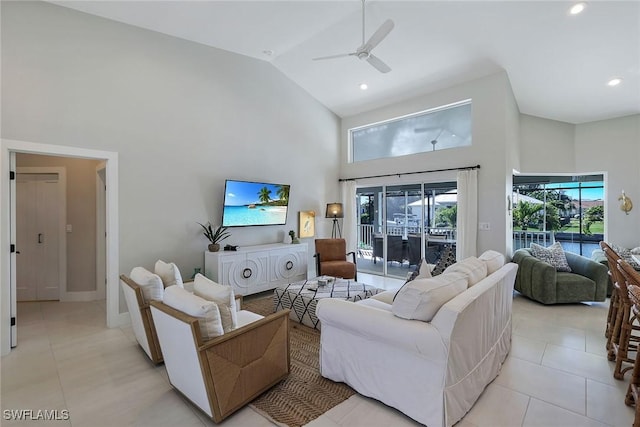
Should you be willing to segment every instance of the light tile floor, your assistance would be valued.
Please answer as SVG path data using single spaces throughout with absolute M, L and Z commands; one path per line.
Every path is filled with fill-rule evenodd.
M 106 329 L 104 302 L 78 303 L 19 303 L 18 347 L 0 360 L 1 404 L 3 411 L 0 425 L 66 425 L 75 427 L 124 426 L 199 426 L 215 425 L 172 389 L 163 366 L 153 366 L 135 341 L 131 328 Z M 602 303 L 543 306 L 516 294 L 514 298 L 512 349 L 500 374 L 487 388 L 470 412 L 457 425 L 461 427 L 501 426 L 631 426 L 634 411 L 623 404 L 627 383 L 612 378 L 613 362 L 607 362 L 603 332 L 608 304 Z M 371 399 L 356 395 L 309 423 L 312 427 L 357 426 L 414 426 L 418 424 L 397 411 Z M 5 420 L 4 409 L 28 409 L 69 410 L 70 420 L 21 422 Z M 224 426 L 273 426 L 270 422 L 248 407 L 224 421 Z M 361 274 L 360 281 L 384 288 L 397 288 L 401 282 L 391 279 Z

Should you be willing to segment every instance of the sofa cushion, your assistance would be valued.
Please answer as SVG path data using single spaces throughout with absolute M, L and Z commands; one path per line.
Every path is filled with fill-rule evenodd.
M 464 274 L 454 272 L 449 274 L 444 274 L 437 277 L 422 279 L 417 279 L 407 283 L 401 288 L 392 304 L 392 313 L 400 318 L 420 320 L 428 322 L 433 318 L 442 305 L 446 303 L 460 293 L 467 289 L 468 280 Z
M 160 277 L 142 267 L 134 267 L 129 276 L 133 281 L 141 287 L 144 299 L 147 303 L 153 300 L 162 301 L 164 286 Z
M 477 258 L 481 260 L 486 263 L 487 269 L 487 275 L 492 274 L 501 268 L 505 263 L 505 258 L 503 254 L 499 252 L 491 250 L 487 250 Z
M 159 259 L 155 264 L 154 271 L 161 279 L 165 288 L 169 286 L 176 285 L 180 287 L 184 287 L 182 278 L 179 270 L 175 263 L 167 263 Z
M 538 244 L 532 243 L 530 248 L 533 256 L 551 265 L 556 268 L 556 271 L 563 272 L 571 272 L 571 271 L 562 247 L 558 241 L 552 245 L 546 248 Z
M 468 287 L 471 287 L 483 279 L 487 276 L 487 265 L 482 261 L 475 257 L 469 257 L 448 267 L 442 274 L 449 274 L 455 272 L 462 273 L 467 277 L 468 283 Z
M 362 301 L 365 301 L 369 299 L 374 299 L 390 305 L 392 304 L 395 297 L 398 291 L 390 290 L 386 290 L 388 291 L 381 292 L 371 297 L 364 300 Z
M 237 327 L 237 310 L 234 292 L 232 286 L 222 285 L 217 283 L 198 273 L 194 279 L 194 294 L 204 299 L 215 302 L 218 306 L 220 313 L 223 328 L 225 333 L 229 332 Z
M 165 289 L 163 303 L 188 315 L 198 318 L 201 336 L 204 341 L 224 334 L 220 313 L 216 302 L 206 300 L 175 285 Z
M 448 267 L 456 262 L 456 255 L 455 251 L 451 245 L 447 245 L 441 254 L 441 255 L 432 271 L 431 270 L 431 275 L 435 277 L 443 272 Z

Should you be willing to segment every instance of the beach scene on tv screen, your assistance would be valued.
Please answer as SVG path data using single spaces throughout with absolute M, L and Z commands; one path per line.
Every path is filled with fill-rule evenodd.
M 224 202 L 223 226 L 271 225 L 285 224 L 289 197 L 289 185 L 284 185 L 227 180 L 226 184 Z

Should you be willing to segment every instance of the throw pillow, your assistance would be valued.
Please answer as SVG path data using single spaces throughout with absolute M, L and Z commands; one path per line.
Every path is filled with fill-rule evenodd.
M 165 289 L 163 302 L 167 305 L 186 314 L 197 318 L 202 339 L 206 341 L 210 339 L 224 334 L 220 313 L 217 305 L 212 301 L 208 301 L 183 289 L 175 285 Z
M 456 254 L 451 245 L 447 245 L 443 250 L 440 257 L 437 262 L 435 266 L 431 272 L 431 275 L 434 277 L 443 273 L 445 269 L 456 262 L 455 258 Z
M 487 275 L 493 274 L 493 273 L 501 268 L 505 263 L 505 258 L 503 254 L 492 250 L 488 250 L 478 257 L 480 260 L 484 261 L 487 266 Z
M 558 241 L 552 245 L 546 248 L 532 242 L 530 249 L 533 256 L 551 265 L 556 268 L 556 271 L 563 272 L 570 272 L 572 271 L 569 265 L 562 247 Z
M 159 259 L 155 264 L 154 271 L 162 280 L 163 284 L 165 288 L 169 286 L 176 285 L 180 287 L 184 287 L 182 278 L 179 270 L 175 263 L 167 263 Z
M 205 299 L 216 303 L 220 312 L 223 328 L 225 333 L 229 332 L 237 327 L 237 310 L 234 292 L 232 286 L 222 285 L 217 283 L 198 273 L 194 279 L 194 294 Z
M 427 278 L 432 277 L 431 272 L 433 265 L 427 263 L 423 257 L 417 265 L 415 269 L 408 277 L 407 281 L 411 281 L 420 278 Z
M 406 284 L 398 293 L 392 305 L 392 311 L 395 316 L 403 318 L 419 320 L 429 322 L 443 305 L 460 293 L 467 289 L 467 279 L 462 273 L 452 273 L 436 277 L 424 279 L 417 279 Z
M 464 274 L 467 278 L 469 288 L 479 282 L 487 276 L 487 265 L 482 261 L 475 257 L 469 257 L 446 268 L 442 275 L 444 275 L 456 272 Z
M 163 301 L 163 294 L 164 286 L 160 277 L 142 267 L 135 267 L 131 272 L 129 276 L 133 281 L 141 287 L 144 300 L 147 303 L 153 300 L 159 301 Z
M 416 269 L 408 276 L 406 281 L 403 285 L 394 295 L 392 301 L 394 301 L 398 293 L 406 284 L 414 280 L 419 279 L 428 278 L 432 277 L 431 271 L 434 266 L 432 264 L 428 264 L 424 258 L 422 258 L 416 267 Z
M 616 244 L 610 244 L 611 248 L 624 260 L 629 264 L 636 270 L 640 270 L 640 265 L 633 257 L 632 251 L 629 249 L 615 245 Z

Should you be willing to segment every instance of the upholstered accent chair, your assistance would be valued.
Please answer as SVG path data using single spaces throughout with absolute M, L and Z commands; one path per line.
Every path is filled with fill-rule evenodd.
M 586 301 L 605 301 L 608 278 L 607 268 L 601 264 L 590 259 L 574 253 L 565 252 L 566 258 L 572 272 L 559 272 L 551 265 L 533 256 L 528 248 L 517 249 L 513 256 L 513 261 L 519 265 L 514 288 L 528 298 L 544 304 L 572 303 Z
M 238 328 L 207 340 L 203 340 L 199 318 L 188 315 L 159 301 L 151 301 L 151 310 L 159 341 L 163 349 L 165 366 L 171 385 L 210 417 L 215 423 L 219 423 L 286 377 L 290 371 L 289 340 L 289 310 L 282 310 L 265 317 L 243 310 L 238 313 Z
M 151 315 L 149 302 L 145 301 L 142 289 L 137 283 L 125 275 L 120 275 L 120 281 L 121 285 L 131 319 L 132 328 L 136 339 L 141 347 L 152 361 L 157 364 L 163 361 L 162 352 L 158 340 L 154 324 Z
M 325 275 L 357 280 L 357 269 L 355 252 L 346 253 L 346 243 L 345 239 L 316 239 L 315 244 L 316 272 L 318 276 Z M 352 255 L 352 261 L 348 261 L 346 257 Z

